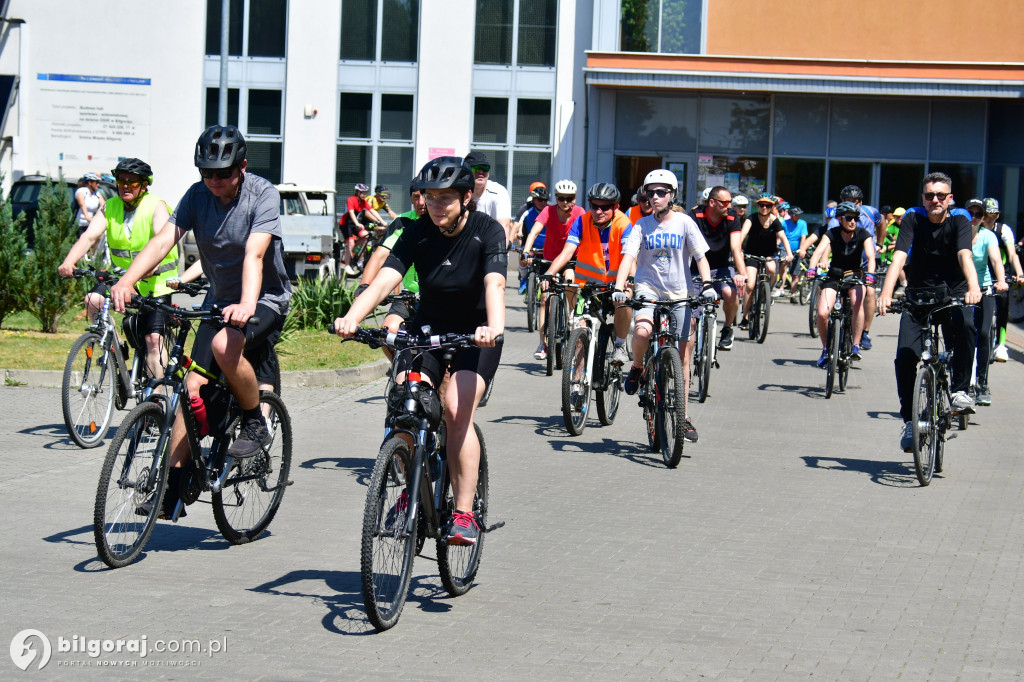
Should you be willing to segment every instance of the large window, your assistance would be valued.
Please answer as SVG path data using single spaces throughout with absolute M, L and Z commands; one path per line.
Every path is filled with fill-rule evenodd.
M 339 127 L 337 144 L 336 187 L 338 198 L 338 210 L 343 210 L 344 197 L 352 195 L 355 183 L 364 183 L 370 186 L 385 185 L 391 194 L 390 206 L 399 214 L 409 209 L 408 188 L 414 173 L 413 165 L 414 95 L 408 94 L 342 92 L 339 96 L 340 106 Z
M 229 56 L 237 56 L 283 58 L 286 56 L 286 34 L 287 0 L 230 0 Z M 207 0 L 207 13 L 206 54 L 216 56 L 220 53 L 222 0 Z
M 230 88 L 228 94 L 228 112 L 227 123 L 238 127 L 246 138 L 248 170 L 277 184 L 282 181 L 283 110 L 282 105 L 282 90 Z M 215 125 L 218 121 L 219 88 L 209 86 L 206 90 L 206 126 Z
M 490 64 L 553 67 L 555 62 L 557 0 L 477 0 L 475 44 L 475 63 Z
M 413 62 L 417 61 L 418 44 L 419 0 L 342 0 L 341 35 L 340 59 L 358 61 L 382 61 Z
M 701 50 L 701 20 L 703 0 L 621 0 L 620 50 L 632 52 L 652 52 L 682 54 L 699 54 Z
M 549 181 L 552 146 L 551 141 L 552 113 L 550 100 L 520 98 L 514 101 L 504 98 L 476 97 L 474 103 L 472 146 L 485 152 L 491 163 L 491 179 L 503 185 L 508 189 L 515 208 L 526 197 L 530 183 L 537 180 Z

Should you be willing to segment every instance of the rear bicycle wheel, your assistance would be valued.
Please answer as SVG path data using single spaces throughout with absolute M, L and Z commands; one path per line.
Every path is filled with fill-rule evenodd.
M 685 400 L 681 358 L 677 348 L 667 345 L 660 348 L 658 366 L 658 385 L 659 393 L 658 414 L 661 452 L 666 465 L 670 468 L 674 468 L 678 465 L 682 455 L 684 440 Z
M 838 364 L 838 383 L 840 392 L 845 392 L 849 373 L 852 362 L 852 331 L 849 324 L 849 318 L 844 317 L 842 327 L 842 331 Z
M 755 302 L 759 310 L 756 335 L 755 339 L 757 343 L 763 344 L 767 336 L 772 300 L 771 289 L 768 281 L 763 281 L 758 286 L 760 292 L 758 298 Z
M 537 327 L 538 311 L 537 288 L 537 281 L 536 274 L 530 270 L 527 277 L 526 299 L 527 331 L 533 333 Z
M 921 485 L 926 486 L 930 484 L 935 470 L 938 435 L 938 404 L 936 398 L 936 384 L 934 370 L 925 364 L 918 369 L 915 381 L 912 404 L 915 472 Z
M 411 503 L 407 494 L 403 504 L 400 498 L 407 490 L 406 472 L 412 472 L 412 453 L 408 444 L 398 436 L 387 439 L 378 454 L 370 480 L 364 510 L 361 539 L 361 580 L 363 600 L 369 620 L 379 630 L 386 630 L 394 626 L 399 619 L 407 597 L 417 545 L 416 539 L 418 524 L 412 524 L 412 532 L 405 534 L 407 514 Z
M 755 284 L 751 297 L 751 304 L 748 315 L 749 315 L 747 331 L 749 340 L 756 339 L 759 329 L 760 302 L 761 290 L 759 285 Z
M 827 332 L 827 340 L 828 358 L 826 382 L 826 399 L 832 396 L 837 373 L 841 331 L 834 318 L 830 318 L 828 323 Z
M 169 431 L 162 453 L 158 450 L 164 419 L 164 408 L 155 402 L 144 402 L 134 408 L 118 429 L 111 443 L 103 463 L 95 498 L 93 526 L 95 543 L 99 556 L 104 563 L 112 568 L 119 568 L 134 562 L 145 546 L 161 512 L 170 461 L 165 455 L 169 441 Z M 148 500 L 152 506 L 147 510 L 142 507 Z
M 605 426 L 612 425 L 617 414 L 623 390 L 622 379 L 622 367 L 611 362 L 614 351 L 614 332 L 611 328 L 601 334 L 604 338 L 603 349 L 600 340 L 598 346 L 598 355 L 595 359 L 595 365 L 601 368 L 601 387 L 596 390 L 597 413 L 600 423 Z
M 562 371 L 561 409 L 566 428 L 570 435 L 579 437 L 585 429 L 590 397 L 590 382 L 586 374 L 586 369 L 590 346 L 590 330 L 586 326 L 572 330 L 566 349 L 565 361 Z
M 269 438 L 259 452 L 251 457 L 232 461 L 232 469 L 221 490 L 212 494 L 213 513 L 218 529 L 231 544 L 245 544 L 257 538 L 265 531 L 278 511 L 286 488 L 290 483 L 288 477 L 292 456 L 292 432 L 290 418 L 281 398 L 272 393 L 261 393 L 260 405 L 268 425 Z M 235 433 L 238 423 L 229 428 L 229 433 Z
M 939 388 L 936 390 L 937 412 L 935 454 L 935 472 L 940 474 L 943 470 L 945 434 L 950 426 L 951 407 L 950 394 L 946 390 Z
M 547 348 L 546 367 L 546 376 L 552 376 L 556 363 L 555 356 L 557 345 L 558 323 L 557 319 L 558 309 L 558 297 L 553 294 L 549 294 L 546 304 L 546 318 L 545 322 L 546 328 L 545 340 Z
M 801 275 L 797 289 L 798 301 L 799 305 L 805 305 L 809 300 L 811 285 L 811 280 L 808 280 L 805 276 Z
M 808 313 L 809 333 L 812 338 L 818 338 L 818 333 L 816 323 L 816 312 L 818 296 L 820 295 L 820 286 L 818 280 L 816 279 L 810 283 L 808 298 L 808 304 L 809 308 Z
M 564 362 L 563 356 L 569 332 L 568 325 L 568 312 L 565 299 L 559 295 L 556 300 L 557 315 L 556 317 L 557 323 L 555 326 L 556 333 L 554 350 L 555 348 L 554 369 L 562 369 Z
M 657 412 L 658 401 L 657 368 L 651 346 L 650 345 L 644 359 L 644 368 L 641 380 L 643 393 L 642 402 L 649 448 L 650 452 L 658 452 L 661 446 L 660 425 Z
M 93 448 L 101 444 L 110 424 L 115 407 L 116 391 L 116 365 L 112 355 L 101 347 L 99 334 L 87 331 L 77 339 L 72 346 L 66 361 L 62 381 L 62 409 L 65 426 L 69 436 L 81 448 Z
M 473 512 L 481 531 L 475 545 L 451 545 L 444 541 L 443 537 L 438 539 L 436 544 L 439 573 L 445 590 L 452 596 L 459 596 L 466 593 L 470 588 L 479 568 L 485 535 L 482 531 L 487 528 L 488 488 L 488 467 L 485 441 L 479 427 L 474 424 L 474 429 L 480 444 L 480 460 L 476 490 L 473 505 Z M 450 478 L 446 477 L 446 484 L 441 511 L 447 519 L 455 509 L 454 498 Z

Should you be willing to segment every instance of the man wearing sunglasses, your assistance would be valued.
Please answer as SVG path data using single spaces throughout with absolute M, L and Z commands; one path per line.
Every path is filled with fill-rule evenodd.
M 876 208 L 863 203 L 864 195 L 862 189 L 856 185 L 847 185 L 840 191 L 840 202 L 847 201 L 854 203 L 859 209 L 860 215 L 858 226 L 869 230 L 877 243 L 884 239 L 884 227 L 882 213 Z M 861 350 L 871 350 L 872 344 L 869 333 L 874 317 L 874 312 L 876 305 L 874 287 L 867 287 L 863 300 L 865 323 L 858 345 Z M 826 230 L 840 227 L 838 217 L 832 219 L 827 223 Z
M 966 305 L 973 305 L 982 300 L 977 274 L 972 258 L 972 232 L 969 219 L 962 214 L 950 215 L 952 179 L 944 173 L 935 172 L 925 176 L 922 185 L 923 211 L 908 210 L 902 219 L 894 253 L 877 304 L 878 314 L 885 315 L 890 307 L 896 283 L 906 265 L 907 282 L 906 297 L 914 299 L 915 290 L 927 289 L 963 298 Z M 938 314 L 946 347 L 954 350 L 951 383 L 953 414 L 974 413 L 974 401 L 967 392 L 970 385 L 976 340 L 973 314 L 961 307 L 955 307 Z M 901 415 L 905 423 L 899 445 L 904 452 L 913 452 L 912 400 L 917 366 L 923 347 L 923 336 L 918 323 L 905 313 L 900 322 L 895 368 Z M 912 247 L 914 258 L 907 258 Z
M 73 246 L 58 270 L 61 276 L 70 277 L 79 260 L 81 260 L 105 234 L 113 267 L 129 269 L 134 259 L 154 237 L 165 229 L 170 214 L 167 202 L 148 191 L 153 179 L 152 169 L 146 162 L 136 158 L 125 158 L 112 170 L 119 193 L 96 212 L 86 230 Z M 164 313 L 157 311 L 148 311 L 138 316 L 139 337 L 145 339 L 147 368 L 153 378 L 162 378 L 165 361 L 163 339 L 166 323 Z M 172 291 L 166 282 L 177 276 L 178 250 L 173 246 L 140 283 L 137 288 L 142 295 L 152 294 L 168 302 Z M 100 283 L 85 296 L 85 303 L 90 320 L 101 309 L 106 293 L 106 284 Z
M 244 414 L 239 434 L 227 451 L 234 459 L 256 455 L 269 435 L 259 404 L 259 381 L 273 379 L 265 347 L 276 340 L 284 321 L 292 291 L 284 263 L 279 192 L 268 180 L 247 172 L 245 140 L 235 126 L 214 125 L 202 133 L 195 148 L 194 160 L 202 179 L 187 190 L 169 221 L 171 227 L 155 235 L 111 293 L 112 304 L 121 312 L 132 295 L 134 283 L 153 269 L 189 229 L 193 232 L 205 275 L 211 283 L 207 303 L 221 307 L 226 326 L 219 328 L 204 322 L 197 331 L 192 354 L 193 361 L 215 374 L 222 370 Z M 164 514 L 176 504 L 180 472 L 189 455 L 182 419 L 176 419 L 172 435 L 171 473 Z M 196 371 L 188 375 L 189 394 L 196 397 L 205 381 Z M 248 324 L 251 317 L 258 317 L 258 324 Z
M 476 210 L 485 213 L 499 222 L 505 231 L 507 244 L 511 245 L 512 238 L 511 229 L 511 201 L 509 193 L 505 187 L 489 178 L 489 174 L 491 166 L 485 153 L 478 151 L 468 153 L 464 159 L 465 163 L 469 165 L 474 177 L 474 184 L 473 197 L 476 203 Z
M 742 225 L 730 209 L 732 200 L 731 192 L 725 186 L 716 186 L 710 189 L 706 206 L 690 210 L 690 216 L 697 224 L 708 245 L 707 258 L 712 278 L 731 277 L 734 284 L 716 284 L 715 289 L 722 299 L 725 321 L 717 347 L 722 350 L 730 350 L 734 343 L 732 326 L 739 306 L 738 292 L 746 285 L 741 234 Z M 735 264 L 736 268 L 730 267 L 730 255 Z

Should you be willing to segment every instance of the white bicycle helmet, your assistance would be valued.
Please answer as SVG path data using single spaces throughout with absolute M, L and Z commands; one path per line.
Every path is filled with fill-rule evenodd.
M 749 201 L 745 195 L 740 194 L 733 197 L 732 204 L 735 206 L 748 206 Z
M 554 187 L 555 194 L 568 195 L 577 195 L 577 187 L 575 183 L 568 179 L 564 179 L 557 182 Z
M 647 174 L 645 178 L 643 187 L 645 188 L 649 185 L 654 184 L 663 184 L 667 185 L 674 191 L 678 191 L 678 182 L 675 174 L 668 170 L 664 169 L 656 169 Z

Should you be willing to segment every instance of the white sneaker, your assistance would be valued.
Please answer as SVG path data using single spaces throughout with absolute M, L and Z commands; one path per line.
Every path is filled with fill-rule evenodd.
M 971 414 L 975 413 L 974 400 L 969 394 L 963 391 L 955 392 L 951 397 L 951 405 L 953 414 Z
M 772 298 L 778 298 L 784 296 L 784 292 L 782 290 L 778 289 L 774 289 L 772 293 Z
M 355 276 L 360 274 L 360 271 L 350 265 L 345 267 L 345 273 L 349 276 Z
M 611 363 L 617 365 L 624 365 L 630 361 L 628 351 L 625 344 L 614 348 Z
M 537 360 L 546 360 L 547 356 L 547 349 L 546 345 L 542 343 L 537 348 L 534 354 L 534 358 Z
M 995 362 L 1002 362 L 1004 363 L 1008 361 L 1008 351 L 1005 345 L 1000 344 L 996 347 L 994 351 L 993 356 Z

